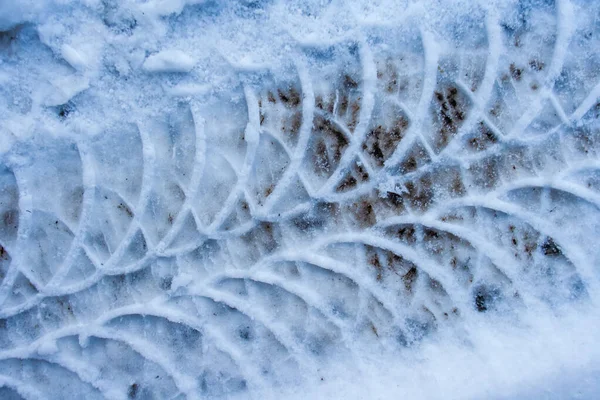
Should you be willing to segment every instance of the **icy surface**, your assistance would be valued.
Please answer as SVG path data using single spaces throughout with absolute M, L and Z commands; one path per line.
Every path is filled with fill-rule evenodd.
M 0 399 L 329 398 L 453 398 L 457 399 L 594 398 L 600 387 L 599 303 L 600 229 L 600 3 L 589 1 L 392 1 L 344 2 L 338 1 L 0 0 Z

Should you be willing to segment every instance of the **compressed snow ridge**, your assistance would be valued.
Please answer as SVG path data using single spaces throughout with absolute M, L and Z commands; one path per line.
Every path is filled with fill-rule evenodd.
M 149 72 L 188 72 L 193 68 L 195 61 L 188 55 L 182 51 L 173 49 L 164 50 L 156 54 L 151 55 L 144 61 L 143 68 Z

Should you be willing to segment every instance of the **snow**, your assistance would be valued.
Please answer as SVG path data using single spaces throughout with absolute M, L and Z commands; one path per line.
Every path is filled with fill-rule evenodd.
M 84 70 L 87 64 L 85 60 L 77 50 L 67 44 L 63 44 L 61 51 L 62 57 L 73 67 L 78 70 Z
M 599 304 L 600 226 L 600 109 L 599 4 L 580 0 L 417 1 L 392 0 L 326 1 L 83 0 L 0 1 L 0 398 L 233 398 L 456 399 L 595 398 L 600 388 Z
M 143 69 L 149 72 L 179 72 L 183 73 L 188 72 L 194 67 L 195 61 L 188 55 L 180 50 L 168 49 L 152 55 L 145 60 L 143 65 Z

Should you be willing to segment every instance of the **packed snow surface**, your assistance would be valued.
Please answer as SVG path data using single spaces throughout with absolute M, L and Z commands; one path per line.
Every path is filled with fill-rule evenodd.
M 186 399 L 217 398 L 462 399 L 597 398 L 600 391 L 600 121 L 600 2 L 578 0 L 468 1 L 402 1 L 0 0 L 0 399 Z

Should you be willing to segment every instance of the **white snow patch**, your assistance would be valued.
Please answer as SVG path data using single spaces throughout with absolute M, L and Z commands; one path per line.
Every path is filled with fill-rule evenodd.
M 72 47 L 64 43 L 61 49 L 61 53 L 64 59 L 74 68 L 79 71 L 84 70 L 87 66 L 87 62 L 81 54 L 76 50 Z
M 164 50 L 156 54 L 149 56 L 145 61 L 143 65 L 143 69 L 148 72 L 155 73 L 174 72 L 185 73 L 191 71 L 195 64 L 195 60 L 183 51 L 174 49 L 167 50 Z
M 57 78 L 51 81 L 52 86 L 46 91 L 46 96 L 43 102 L 44 106 L 55 106 L 64 104 L 76 95 L 89 88 L 89 80 L 84 77 L 74 75 L 72 76 L 68 76 Z
M 529 320 L 529 327 L 503 326 L 483 322 L 472 330 L 474 334 L 469 343 L 450 338 L 430 341 L 406 354 L 373 354 L 367 363 L 356 363 L 346 360 L 321 369 L 314 384 L 293 388 L 267 389 L 256 398 L 271 399 L 283 398 L 292 400 L 309 398 L 330 399 L 485 399 L 592 399 L 600 388 L 600 351 L 595 334 L 600 326 L 600 315 L 590 310 L 587 316 L 573 309 L 570 314 L 559 318 L 540 315 Z

